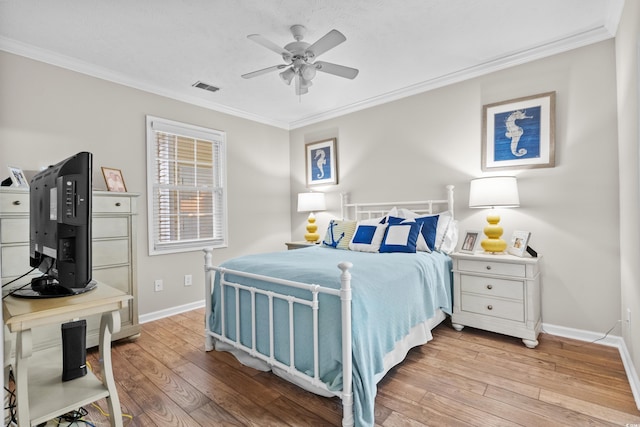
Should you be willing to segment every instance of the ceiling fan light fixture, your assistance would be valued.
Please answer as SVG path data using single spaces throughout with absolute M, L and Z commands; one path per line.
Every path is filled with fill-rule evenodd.
M 291 68 L 289 68 L 284 71 L 280 73 L 279 72 L 280 77 L 285 84 L 290 85 L 292 80 L 295 75 L 295 71 Z
M 301 68 L 300 72 L 302 77 L 306 80 L 310 81 L 311 80 L 315 77 L 316 73 L 316 67 L 310 64 L 306 64 L 301 67 Z

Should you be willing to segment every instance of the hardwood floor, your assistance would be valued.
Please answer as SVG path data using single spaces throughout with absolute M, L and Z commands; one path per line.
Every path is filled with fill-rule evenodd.
M 434 330 L 434 339 L 428 344 L 411 350 L 404 362 L 389 373 L 379 384 L 376 402 L 376 425 L 388 427 L 405 426 L 555 426 L 626 426 L 640 424 L 640 412 L 636 406 L 617 349 L 541 334 L 539 346 L 533 350 L 526 348 L 519 339 L 467 328 L 458 333 L 445 322 Z M 319 397 L 301 390 L 273 375 L 242 366 L 228 353 L 203 351 L 203 309 L 144 324 L 139 338 L 115 343 L 113 350 L 113 365 L 123 411 L 133 417 L 125 420 L 125 426 L 323 426 L 340 425 L 342 412 L 340 400 Z M 88 407 L 89 417 L 98 425 L 106 425 L 106 420 L 95 407 Z M 88 358 L 94 369 L 97 365 L 97 351 L 91 350 Z M 100 406 L 106 409 L 106 402 L 100 401 Z

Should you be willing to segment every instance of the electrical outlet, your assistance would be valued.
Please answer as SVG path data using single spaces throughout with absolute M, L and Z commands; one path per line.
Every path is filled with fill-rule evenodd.
M 192 281 L 193 279 L 191 274 L 187 274 L 189 275 L 184 275 L 184 286 L 190 286 L 192 285 Z
M 155 292 L 162 291 L 163 289 L 163 280 L 161 279 L 156 279 L 154 282 L 154 290 Z

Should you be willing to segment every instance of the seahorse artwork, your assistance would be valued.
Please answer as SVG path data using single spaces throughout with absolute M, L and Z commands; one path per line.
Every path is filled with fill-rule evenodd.
M 324 150 L 317 150 L 314 157 L 314 160 L 316 160 L 316 164 L 320 172 L 317 174 L 316 178 L 320 179 L 324 178 L 324 166 L 327 162 L 326 157 Z
M 527 116 L 526 111 L 517 110 L 510 114 L 505 121 L 505 124 L 507 131 L 504 135 L 511 139 L 511 151 L 513 155 L 519 157 L 523 156 L 527 153 L 527 149 L 523 148 L 518 149 L 518 144 L 520 139 L 524 132 L 522 128 L 516 124 L 516 120 L 519 120 L 529 118 L 533 118 L 533 116 Z
M 339 238 L 336 241 L 334 234 L 334 228 L 337 224 L 332 220 L 329 224 L 329 230 L 331 237 L 331 242 L 327 242 L 326 240 L 323 240 L 323 244 L 331 247 L 336 248 L 342 239 L 344 238 L 345 234 L 344 232 L 341 233 Z

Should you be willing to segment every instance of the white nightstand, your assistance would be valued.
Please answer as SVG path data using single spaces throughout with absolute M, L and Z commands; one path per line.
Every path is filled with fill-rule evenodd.
M 320 243 L 320 242 L 315 243 L 311 243 L 306 241 L 298 241 L 294 242 L 285 242 L 285 246 L 286 245 L 288 250 L 298 249 L 316 245 Z
M 541 328 L 541 304 L 539 258 L 486 254 L 482 253 L 470 254 L 455 253 L 451 255 L 453 262 L 454 290 L 452 325 L 459 332 L 465 325 L 521 338 L 526 347 L 535 348 L 538 344 L 537 337 Z

